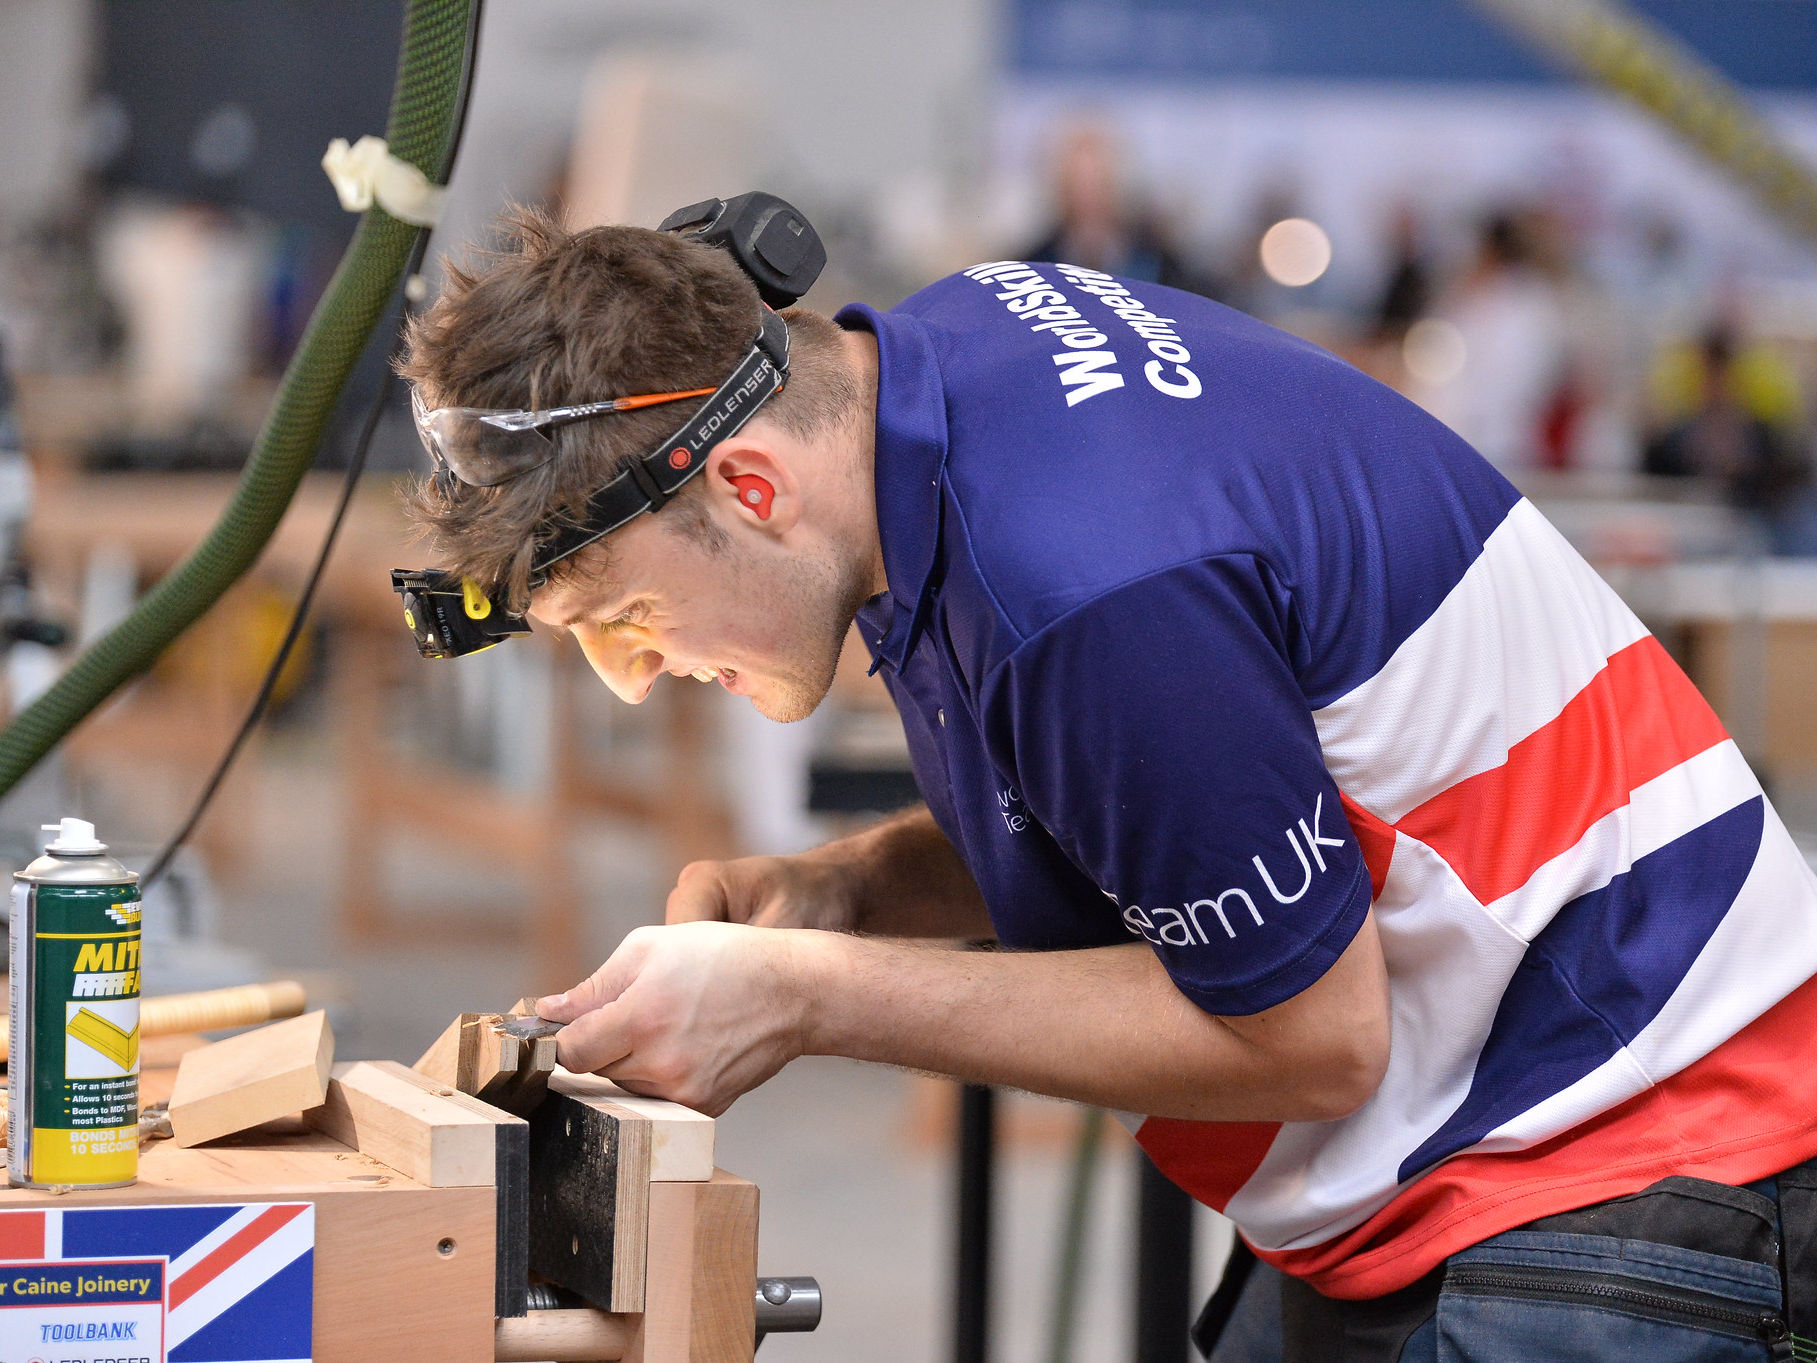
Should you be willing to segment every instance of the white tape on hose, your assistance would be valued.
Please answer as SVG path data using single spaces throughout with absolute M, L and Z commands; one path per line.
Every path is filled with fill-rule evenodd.
M 342 137 L 331 142 L 321 162 L 345 210 L 362 213 L 376 203 L 394 218 L 414 226 L 434 226 L 441 212 L 447 190 L 432 183 L 421 170 L 391 154 L 383 138 L 367 135 L 351 145 Z

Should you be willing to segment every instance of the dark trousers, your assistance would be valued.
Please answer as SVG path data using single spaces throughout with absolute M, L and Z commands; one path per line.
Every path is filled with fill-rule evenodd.
M 1817 1338 L 1817 1160 L 1740 1189 L 1693 1178 L 1669 1177 L 1635 1194 L 1531 1222 L 1455 1254 L 1421 1280 L 1386 1297 L 1355 1302 L 1326 1298 L 1304 1283 L 1258 1264 L 1211 1359 L 1213 1363 L 1581 1363 L 1605 1359 L 1646 1359 L 1650 1363 L 1721 1363 L 1809 1357 L 1805 1341 Z

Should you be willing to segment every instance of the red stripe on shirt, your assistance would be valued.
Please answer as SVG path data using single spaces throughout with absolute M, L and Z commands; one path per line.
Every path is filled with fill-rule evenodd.
M 1708 1055 L 1630 1100 L 1537 1146 L 1507 1153 L 1463 1153 L 1423 1176 L 1360 1226 L 1314 1247 L 1289 1251 L 1258 1251 L 1261 1257 L 1335 1298 L 1377 1297 L 1415 1281 L 1453 1253 L 1532 1220 L 1634 1192 L 1668 1175 L 1688 1175 L 1733 1185 L 1764 1177 L 1817 1155 L 1817 1068 L 1805 1058 L 1817 1025 L 1817 978 L 1811 979 Z
M 1372 884 L 1372 901 L 1379 898 L 1388 873 L 1395 847 L 1396 834 L 1394 828 L 1362 807 L 1340 792 L 1343 811 L 1357 839 Z
M 170 1289 L 169 1308 L 176 1308 L 301 1213 L 308 1204 L 273 1205 L 248 1223 L 173 1282 Z
M 1138 1129 L 1135 1139 L 1161 1172 L 1196 1199 L 1220 1212 L 1259 1167 L 1282 1124 L 1277 1122 L 1202 1122 L 1149 1116 Z
M 1603 669 L 1551 721 L 1512 747 L 1504 764 L 1456 783 L 1403 817 L 1396 827 L 1435 849 L 1480 901 L 1487 904 L 1519 888 L 1544 864 L 1573 846 L 1595 822 L 1629 802 L 1631 791 L 1727 738 L 1720 720 L 1655 638 L 1648 636 L 1614 654 Z

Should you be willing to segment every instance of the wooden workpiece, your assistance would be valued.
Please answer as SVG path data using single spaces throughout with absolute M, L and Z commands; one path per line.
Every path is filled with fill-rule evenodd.
M 334 1040 L 325 1012 L 319 1010 L 225 1039 L 182 1055 L 169 1103 L 171 1127 L 176 1145 L 189 1147 L 319 1105 L 326 1099 Z
M 325 1102 L 307 1115 L 311 1125 L 429 1187 L 495 1186 L 498 1127 L 523 1129 L 523 1121 L 393 1062 L 358 1062 L 334 1066 Z
M 540 1102 L 556 1062 L 556 1046 L 552 1037 L 523 1041 L 503 1030 L 506 1014 L 463 1013 L 438 1037 L 411 1068 L 426 1077 L 509 1111 L 526 1114 Z

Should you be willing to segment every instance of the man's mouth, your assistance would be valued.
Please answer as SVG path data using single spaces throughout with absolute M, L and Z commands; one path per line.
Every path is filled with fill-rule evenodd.
M 691 675 L 703 683 L 719 682 L 729 690 L 735 690 L 739 679 L 736 670 L 728 667 L 702 667 L 694 670 Z

